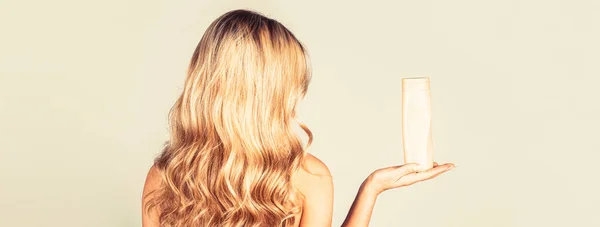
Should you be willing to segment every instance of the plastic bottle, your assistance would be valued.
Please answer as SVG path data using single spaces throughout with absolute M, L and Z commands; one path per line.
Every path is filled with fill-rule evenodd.
M 418 163 L 420 166 L 419 171 L 429 169 L 433 167 L 433 148 L 431 119 L 431 104 L 430 81 L 429 77 L 412 77 L 402 79 L 402 138 L 404 154 L 404 159 L 405 163 Z

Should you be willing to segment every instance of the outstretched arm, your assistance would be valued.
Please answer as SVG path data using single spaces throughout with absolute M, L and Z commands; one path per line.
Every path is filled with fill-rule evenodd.
M 417 172 L 417 164 L 409 164 L 401 166 L 390 167 L 378 170 L 374 172 L 363 182 L 343 224 L 342 227 L 367 227 L 369 224 L 374 206 L 378 195 L 385 190 L 411 185 L 415 183 L 433 178 L 455 167 L 453 164 L 438 165 L 434 162 L 434 168 L 421 172 Z
M 356 197 L 341 227 L 368 226 L 369 224 L 373 209 L 378 195 L 372 188 L 369 188 L 370 185 L 365 181 L 359 189 Z

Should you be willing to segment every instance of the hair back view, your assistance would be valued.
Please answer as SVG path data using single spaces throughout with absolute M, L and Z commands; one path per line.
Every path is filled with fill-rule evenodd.
M 301 210 L 302 195 L 291 183 L 295 172 L 303 165 L 306 152 L 302 142 L 293 131 L 297 103 L 305 95 L 310 79 L 310 73 L 306 51 L 294 35 L 279 22 L 248 10 L 233 10 L 219 17 L 210 25 L 199 42 L 191 60 L 183 91 L 170 112 L 170 138 L 161 154 L 155 161 L 154 167 L 160 175 L 160 186 L 145 196 L 144 209 L 149 210 L 156 209 L 161 226 L 181 227 L 186 226 L 234 226 L 238 227 L 265 226 L 291 226 L 298 222 L 297 215 Z M 309 134 L 309 144 L 313 137 L 306 127 L 300 125 Z

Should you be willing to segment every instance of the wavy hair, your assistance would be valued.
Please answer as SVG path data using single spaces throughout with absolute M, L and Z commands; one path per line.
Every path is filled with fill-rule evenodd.
M 196 48 L 190 63 L 183 91 L 169 113 L 170 138 L 161 154 L 154 162 L 162 177 L 161 187 L 152 192 L 145 210 L 157 208 L 161 226 L 170 227 L 209 226 L 243 227 L 262 226 L 293 226 L 301 209 L 301 193 L 292 186 L 293 175 L 303 165 L 305 152 L 312 140 L 312 134 L 308 128 L 295 120 L 297 102 L 305 96 L 310 80 L 310 67 L 305 49 L 292 33 L 279 22 L 249 10 L 235 10 L 226 13 L 215 20 L 207 29 Z M 294 130 L 294 125 L 299 125 L 309 135 L 308 143 L 305 147 Z

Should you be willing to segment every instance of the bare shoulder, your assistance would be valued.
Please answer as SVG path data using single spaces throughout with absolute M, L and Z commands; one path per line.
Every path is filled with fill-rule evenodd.
M 293 184 L 297 188 L 305 195 L 309 194 L 313 191 L 319 191 L 326 190 L 333 187 L 332 178 L 330 171 L 327 165 L 322 161 L 316 157 L 310 154 L 306 154 L 304 161 L 299 170 L 296 172 Z
M 300 192 L 303 196 L 303 205 L 300 223 L 299 226 L 302 227 L 308 226 L 312 227 L 317 226 L 331 226 L 332 221 L 333 203 L 333 183 L 330 171 L 327 165 L 321 160 L 310 154 L 306 154 L 303 165 L 297 173 L 294 181 L 294 185 Z
M 142 227 L 157 227 L 160 225 L 158 217 L 158 210 L 155 208 L 148 210 L 147 207 L 148 202 L 154 195 L 152 192 L 156 190 L 160 187 L 161 183 L 161 175 L 160 171 L 157 167 L 153 165 L 149 170 L 147 174 L 143 190 L 142 199 Z
M 313 155 L 307 153 L 305 158 L 305 162 L 301 169 L 301 171 L 303 171 L 312 175 L 324 177 L 331 177 L 331 174 L 329 169 L 327 165 L 322 161 Z
M 143 197 L 144 202 L 149 199 L 148 195 L 160 187 L 162 179 L 160 171 L 157 167 L 153 165 L 149 170 L 147 173 L 144 185 L 142 199 Z

